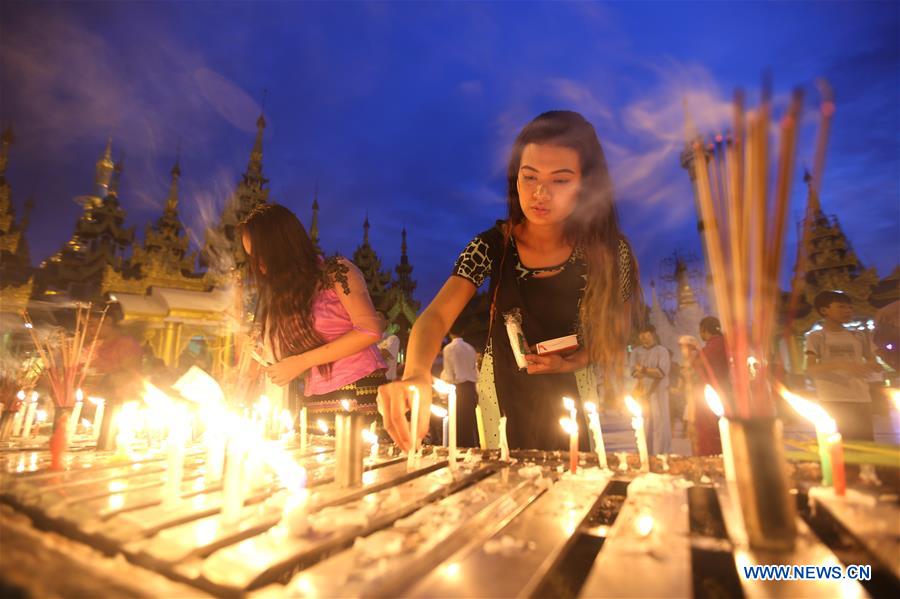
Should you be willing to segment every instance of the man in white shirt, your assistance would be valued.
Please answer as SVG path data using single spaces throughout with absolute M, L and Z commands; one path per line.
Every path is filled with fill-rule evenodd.
M 814 382 L 819 399 L 823 407 L 837 423 L 838 429 L 845 439 L 873 440 L 872 408 L 867 379 L 881 370 L 875 361 L 870 341 L 865 333 L 846 329 L 844 325 L 853 319 L 853 307 L 849 296 L 839 291 L 822 291 L 814 299 L 814 308 L 824 320 L 821 329 L 807 333 L 806 340 L 807 374 Z
M 477 403 L 476 383 L 478 376 L 476 364 L 477 358 L 475 348 L 469 344 L 455 331 L 450 331 L 451 340 L 442 350 L 443 366 L 442 379 L 456 386 L 457 404 L 457 444 L 461 447 L 477 447 L 478 443 L 475 410 Z

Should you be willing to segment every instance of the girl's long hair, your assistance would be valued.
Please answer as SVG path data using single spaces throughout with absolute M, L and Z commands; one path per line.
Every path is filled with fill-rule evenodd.
M 603 150 L 594 128 L 582 115 L 571 111 L 550 111 L 540 115 L 523 128 L 514 142 L 508 167 L 508 212 L 511 225 L 523 222 L 526 218 L 521 208 L 517 185 L 522 154 L 528 144 L 559 146 L 575 150 L 580 157 L 582 181 L 576 208 L 565 222 L 565 235 L 568 242 L 583 247 L 588 270 L 587 284 L 581 301 L 579 317 L 582 335 L 591 361 L 615 377 L 622 372 L 633 327 L 642 322 L 644 305 L 637 264 L 619 227 L 612 184 Z
M 324 340 L 314 329 L 312 315 L 312 301 L 325 276 L 323 262 L 299 219 L 286 207 L 276 204 L 264 204 L 253 211 L 242 221 L 237 230 L 237 243 L 241 243 L 244 233 L 249 237 L 251 251 L 248 262 L 251 280 L 257 286 L 259 295 L 255 321 L 267 329 L 268 340 L 277 359 L 306 352 L 323 344 Z

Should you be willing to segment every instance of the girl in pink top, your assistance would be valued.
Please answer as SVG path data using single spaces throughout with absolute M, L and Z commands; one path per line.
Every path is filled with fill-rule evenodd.
M 278 204 L 265 204 L 256 209 L 241 223 L 240 232 L 243 247 L 249 258 L 250 275 L 260 291 L 256 321 L 264 325 L 266 343 L 273 351 L 276 362 L 265 369 L 267 374 L 275 384 L 283 386 L 299 376 L 305 376 L 305 395 L 313 402 L 312 411 L 336 410 L 341 399 L 356 400 L 360 408 L 374 411 L 377 386 L 384 382 L 385 365 L 376 346 L 382 335 L 382 325 L 375 312 L 363 276 L 355 265 L 341 257 L 321 258 L 300 221 L 290 210 Z

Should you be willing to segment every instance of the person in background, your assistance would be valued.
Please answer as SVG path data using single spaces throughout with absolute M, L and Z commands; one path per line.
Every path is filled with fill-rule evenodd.
M 443 370 L 440 378 L 456 386 L 457 406 L 457 444 L 461 447 L 478 447 L 478 442 L 475 409 L 478 400 L 476 386 L 478 375 L 476 366 L 477 362 L 477 355 L 475 349 L 460 336 L 457 330 L 451 329 L 450 334 L 451 341 L 442 349 L 443 363 Z
M 707 379 L 703 376 L 700 341 L 696 337 L 685 335 L 679 338 L 679 343 L 682 359 L 682 376 L 686 400 L 685 413 L 688 434 L 692 447 L 692 455 L 696 456 L 705 455 L 716 455 L 722 453 L 718 427 L 718 418 L 712 411 L 705 400 L 704 387 Z
M 895 371 L 900 371 L 900 301 L 896 301 L 878 310 L 875 316 L 873 340 L 877 356 L 886 364 Z
M 641 399 L 648 408 L 647 427 L 648 451 L 654 455 L 670 453 L 672 439 L 669 404 L 669 374 L 671 361 L 669 351 L 659 343 L 655 328 L 649 324 L 642 327 L 639 336 L 640 345 L 631 352 L 631 376 L 636 381 L 632 392 L 636 399 Z
M 378 345 L 379 350 L 387 368 L 385 375 L 388 381 L 393 381 L 397 379 L 398 356 L 400 348 L 400 340 L 396 333 L 398 328 L 396 324 L 388 322 L 384 314 L 380 312 L 377 314 L 384 324 L 385 330 L 381 340 Z
M 853 319 L 853 307 L 849 296 L 839 290 L 821 291 L 814 299 L 814 309 L 823 319 L 822 328 L 807 334 L 805 351 L 807 359 L 806 373 L 813 380 L 821 405 L 837 423 L 837 427 L 845 439 L 873 440 L 872 402 L 867 380 L 871 375 L 882 370 L 875 361 L 872 345 L 865 332 L 849 330 L 844 326 Z
M 710 384 L 723 399 L 730 393 L 730 380 L 729 359 L 720 322 L 716 317 L 708 316 L 701 320 L 699 327 L 700 338 L 704 341 L 704 346 L 700 356 L 701 360 L 704 384 Z

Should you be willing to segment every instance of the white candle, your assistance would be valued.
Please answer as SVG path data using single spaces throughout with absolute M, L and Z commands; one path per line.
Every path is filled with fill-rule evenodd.
M 172 414 L 173 420 L 170 426 L 167 444 L 167 464 L 166 479 L 163 494 L 163 505 L 172 505 L 179 502 L 184 470 L 185 446 L 189 431 L 185 420 L 188 414 L 178 411 Z
M 507 416 L 501 416 L 499 425 L 500 441 L 501 461 L 509 461 L 509 446 L 507 436 Z
M 418 423 L 420 404 L 420 395 L 417 387 L 412 385 L 408 387 L 412 396 L 410 429 L 411 441 L 411 447 L 408 453 L 408 460 L 407 464 L 409 468 L 413 468 L 417 459 L 418 449 Z
M 577 473 L 579 456 L 578 453 L 578 423 L 569 417 L 564 417 L 560 419 L 560 423 L 563 429 L 569 436 L 569 469 L 572 474 Z
M 296 537 L 302 536 L 306 534 L 309 528 L 308 518 L 310 494 L 308 490 L 304 488 L 289 495 L 285 503 L 282 514 L 281 523 L 287 530 L 290 535 Z
M 89 400 L 93 401 L 96 406 L 94 418 L 92 427 L 95 438 L 99 437 L 101 431 L 105 406 L 105 400 L 100 398 L 89 398 Z
M 307 426 L 308 428 L 308 411 L 306 406 L 303 406 L 300 411 L 300 420 L 299 424 L 300 432 L 300 449 L 301 455 L 307 451 L 308 435 Z
M 457 443 L 457 405 L 456 388 L 453 384 L 448 395 L 449 429 L 449 436 L 448 457 L 451 467 L 456 467 Z
M 723 462 L 723 467 L 725 474 L 726 481 L 732 483 L 736 481 L 733 451 L 730 436 L 730 430 L 728 421 L 724 416 L 724 407 L 717 393 L 712 386 L 707 384 L 704 389 L 704 393 L 705 399 L 710 409 L 718 418 L 718 424 L 722 448 Z
M 631 423 L 634 430 L 641 466 L 642 472 L 649 472 L 649 459 L 646 435 L 641 407 L 629 394 L 625 398 L 626 406 L 633 416 Z
M 593 402 L 586 402 L 584 405 L 585 410 L 588 414 L 589 424 L 594 441 L 595 449 L 598 460 L 598 464 L 601 469 L 609 469 L 608 464 L 605 446 L 597 408 Z
M 379 447 L 378 446 L 378 437 L 374 430 L 374 421 L 371 427 L 362 431 L 363 441 L 370 444 L 370 458 L 374 461 L 378 456 Z
M 246 442 L 242 437 L 240 432 L 235 432 L 228 440 L 223 486 L 222 520 L 225 525 L 230 525 L 237 522 L 239 518 L 244 499 L 244 466 L 247 450 Z
M 221 430 L 215 429 L 208 427 L 204 434 L 204 439 L 206 447 L 206 462 L 205 477 L 207 483 L 220 480 L 222 477 L 224 465 L 226 441 L 225 436 Z
M 24 419 L 24 414 L 27 410 L 27 404 L 25 404 L 26 395 L 24 390 L 20 390 L 17 394 L 17 399 L 20 401 L 19 408 L 15 413 L 11 435 L 15 437 L 20 435 Z
M 22 433 L 22 437 L 29 437 L 30 435 L 36 412 L 37 406 L 37 394 L 33 392 L 30 403 L 28 401 L 27 409 L 24 421 L 24 427 Z

